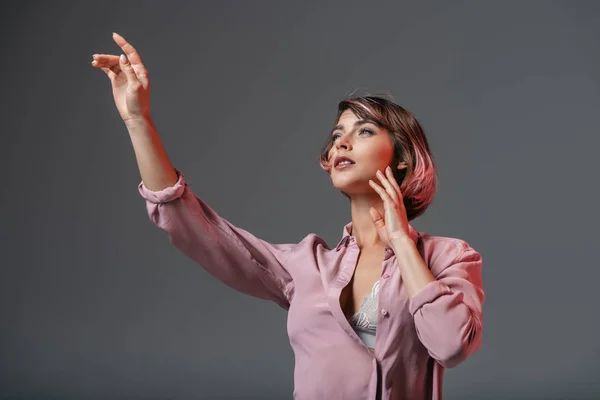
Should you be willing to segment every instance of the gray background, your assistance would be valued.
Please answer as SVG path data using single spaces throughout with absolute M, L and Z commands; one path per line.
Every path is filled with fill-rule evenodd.
M 333 124 L 337 102 L 353 91 L 390 94 L 422 122 L 439 168 L 440 189 L 429 211 L 412 223 L 421 232 L 463 238 L 483 255 L 485 292 L 483 349 L 455 369 L 445 370 L 444 399 L 599 399 L 598 260 L 594 245 L 598 237 L 598 165 L 600 90 L 600 3 L 556 1 L 499 2 L 481 1 L 425 2 L 278 2 L 274 1 L 152 2 L 18 2 L 1 4 L 2 157 L 0 305 L 0 397 L 4 399 L 86 398 L 185 399 L 234 398 L 291 399 L 293 387 L 293 357 L 286 331 L 286 312 L 272 303 L 242 295 L 225 286 L 169 244 L 166 235 L 151 224 L 137 189 L 140 177 L 128 134 L 115 109 L 107 76 L 90 65 L 92 53 L 121 53 L 110 36 L 116 30 L 136 46 L 149 70 L 152 90 L 152 115 L 173 164 L 183 171 L 192 189 L 230 222 L 274 243 L 297 242 L 313 231 L 335 247 L 350 216 L 348 204 L 318 165 L 318 153 Z

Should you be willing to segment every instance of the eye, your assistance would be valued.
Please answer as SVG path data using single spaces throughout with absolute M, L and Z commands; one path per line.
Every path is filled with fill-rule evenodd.
M 375 133 L 370 129 L 364 128 L 359 131 L 359 134 L 366 132 L 367 132 L 371 135 Z M 336 140 L 336 138 L 340 135 L 336 133 L 337 134 L 332 135 L 332 139 L 331 137 L 332 142 Z

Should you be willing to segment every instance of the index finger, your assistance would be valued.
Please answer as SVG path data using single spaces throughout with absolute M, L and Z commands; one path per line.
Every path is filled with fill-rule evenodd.
M 115 32 L 113 32 L 113 39 L 120 47 L 125 53 L 127 57 L 132 65 L 139 65 L 143 66 L 141 59 L 139 55 L 133 46 L 126 41 L 122 36 Z
M 389 181 L 391 185 L 396 192 L 400 200 L 403 202 L 403 195 L 401 190 L 392 172 L 390 167 L 388 166 L 385 171 Z

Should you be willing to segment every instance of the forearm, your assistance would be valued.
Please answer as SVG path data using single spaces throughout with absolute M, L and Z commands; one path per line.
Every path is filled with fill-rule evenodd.
M 481 347 L 482 327 L 482 306 L 485 296 L 482 288 L 481 269 L 481 256 L 471 248 L 467 248 L 463 245 L 448 248 L 443 254 L 437 255 L 432 268 L 436 273 L 435 277 L 421 257 L 414 242 L 409 239 L 394 243 L 392 248 L 396 254 L 398 267 L 401 273 L 403 287 L 407 290 L 409 298 L 409 313 L 413 315 L 415 328 L 421 342 L 427 349 L 430 355 L 446 368 L 451 368 L 459 364 Z M 440 273 L 440 266 L 445 266 Z
M 415 244 L 409 237 L 402 240 L 398 240 L 392 243 L 392 248 L 396 256 L 397 262 L 397 267 L 400 268 L 403 285 L 406 289 L 410 299 L 429 283 L 436 280 L 435 278 L 423 260 L 418 251 Z
M 172 186 L 177 182 L 178 177 L 169 159 L 152 120 L 149 116 L 148 118 L 126 122 L 134 150 L 141 178 L 147 188 L 153 191 L 159 191 Z

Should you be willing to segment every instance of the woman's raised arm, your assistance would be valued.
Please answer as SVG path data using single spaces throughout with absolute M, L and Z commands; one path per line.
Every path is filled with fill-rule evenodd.
M 114 32 L 113 39 L 121 48 L 126 56 L 95 54 L 92 65 L 103 70 L 109 76 L 116 106 L 129 131 L 142 180 L 138 187 L 140 193 L 146 200 L 146 206 L 150 220 L 167 234 L 171 243 L 226 285 L 246 294 L 273 301 L 288 310 L 293 290 L 293 280 L 284 265 L 285 257 L 295 244 L 273 244 L 258 238 L 250 233 L 233 225 L 219 215 L 201 199 L 193 193 L 186 183 L 182 173 L 171 164 L 150 116 L 149 94 L 150 90 L 148 73 L 138 53 L 123 37 Z

